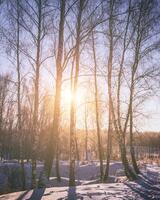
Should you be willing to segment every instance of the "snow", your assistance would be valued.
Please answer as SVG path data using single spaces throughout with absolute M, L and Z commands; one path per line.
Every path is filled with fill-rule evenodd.
M 147 188 L 144 188 L 147 186 L 142 186 L 141 182 L 129 182 L 125 183 L 118 183 L 102 184 L 98 184 L 86 185 L 74 187 L 62 187 L 42 188 L 25 192 L 18 192 L 0 196 L 0 200 L 7 200 L 5 199 L 14 200 L 16 199 L 21 200 L 28 200 L 26 199 L 35 200 L 40 200 L 38 199 L 47 200 L 68 200 L 66 199 L 72 200 L 76 199 L 91 200 L 89 199 L 98 200 L 121 200 L 119 199 L 127 200 L 131 200 L 156 199 L 160 199 L 160 187 L 151 185 Z
M 77 162 L 76 165 L 75 173 L 76 175 L 76 185 L 86 185 L 95 183 L 99 183 L 99 179 L 100 175 L 99 170 L 99 162 L 95 161 L 93 162 L 88 163 L 84 165 L 81 165 L 83 164 Z M 61 182 L 57 182 L 55 171 L 55 169 L 53 168 L 50 180 L 47 184 L 47 187 L 51 187 L 55 186 L 59 187 L 60 186 L 68 186 L 69 182 L 69 163 L 66 161 L 61 161 L 60 164 L 60 170 L 61 178 Z M 123 170 L 123 167 L 121 162 L 111 162 L 110 165 L 108 183 L 112 183 L 115 182 L 116 177 L 115 176 L 118 170 Z
M 91 200 L 91 199 L 96 200 L 140 200 L 160 200 L 160 179 L 158 178 L 160 175 L 160 167 L 156 165 L 146 165 L 146 166 L 142 173 L 139 177 L 137 181 L 133 182 L 126 181 L 122 183 L 98 183 L 98 179 L 92 179 L 94 174 L 96 178 L 99 172 L 98 169 L 99 164 L 96 162 L 83 165 L 77 164 L 76 169 L 77 175 L 76 180 L 77 178 L 77 185 L 79 186 L 73 187 L 66 187 L 68 184 L 68 166 L 67 162 L 61 162 L 61 173 L 63 176 L 61 182 L 57 182 L 56 178 L 54 177 L 51 178 L 46 188 L 41 188 L 33 190 L 24 191 L 6 194 L 0 196 L 0 200 L 28 200 L 26 199 L 35 200 L 40 200 L 38 199 L 47 200 L 72 200 L 76 199 Z M 110 166 L 110 175 L 114 175 L 120 172 L 122 173 L 122 164 L 118 162 L 113 162 Z M 40 163 L 39 166 L 43 167 Z M 80 179 L 81 175 L 83 177 Z
M 21 168 L 19 163 L 15 161 L 6 161 L 0 163 L 0 194 L 12 192 L 20 190 L 21 180 Z M 76 185 L 84 185 L 94 183 L 98 183 L 100 174 L 99 171 L 99 162 L 95 161 L 94 162 L 84 163 L 77 162 L 76 165 L 76 171 L 75 169 L 76 177 Z M 52 187 L 54 186 L 59 187 L 64 186 L 68 186 L 69 180 L 69 165 L 68 161 L 60 161 L 60 166 L 61 182 L 57 182 L 54 165 L 53 163 L 53 167 L 50 180 L 50 181 L 46 183 L 47 187 Z M 121 170 L 123 168 L 121 162 L 111 162 L 110 167 L 110 173 L 109 171 L 110 176 L 108 180 L 108 182 L 113 183 L 115 180 L 115 175 L 117 171 L 117 170 Z M 31 185 L 31 164 L 29 163 L 25 163 L 25 169 L 26 185 L 26 189 L 30 189 Z M 43 163 L 41 162 L 37 162 L 37 179 L 38 179 L 43 169 Z
M 23 200 L 32 199 L 36 200 L 40 199 L 45 200 L 52 200 L 81 199 L 96 199 L 94 200 L 103 199 L 115 199 L 113 200 L 120 199 L 133 199 L 133 195 L 136 199 L 142 199 L 138 195 L 133 192 L 128 186 L 122 183 L 116 183 L 114 184 L 95 184 L 87 186 L 67 187 L 61 187 L 47 188 L 45 189 L 43 188 L 32 191 L 34 190 L 32 190 L 27 193 L 22 192 L 20 193 L 14 193 L 6 195 L 0 196 L 0 199 L 8 199 L 13 200 L 18 199 L 18 198 Z

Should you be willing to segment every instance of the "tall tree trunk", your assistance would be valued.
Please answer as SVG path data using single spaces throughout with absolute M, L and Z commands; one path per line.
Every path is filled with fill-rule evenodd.
M 86 104 L 85 107 L 85 160 L 88 161 L 88 132 L 87 119 L 87 113 Z
M 94 61 L 94 81 L 95 97 L 95 106 L 96 122 L 96 128 L 98 143 L 98 150 L 100 165 L 100 179 L 103 180 L 103 164 L 102 147 L 101 137 L 100 130 L 100 121 L 99 112 L 98 97 L 98 93 L 97 76 L 97 66 L 96 51 L 95 49 L 94 36 L 92 31 L 92 46 Z
M 17 17 L 17 22 L 16 20 L 17 26 L 17 32 L 16 30 L 17 35 L 16 42 L 16 53 L 17 69 L 17 99 L 18 115 L 18 131 L 20 139 L 20 157 L 21 161 L 22 177 L 22 190 L 26 189 L 25 188 L 25 171 L 24 167 L 23 150 L 23 134 L 22 130 L 21 113 L 21 82 L 20 65 L 20 33 L 20 22 L 19 24 L 20 16 L 20 9 L 19 2 L 18 0 L 16 1 Z
M 140 12 L 138 17 L 137 28 L 137 35 L 136 39 L 135 48 L 134 62 L 131 69 L 131 78 L 130 95 L 130 99 L 128 111 L 129 111 L 130 121 L 130 150 L 131 156 L 133 167 L 136 173 L 139 174 L 140 172 L 138 168 L 137 162 L 136 161 L 134 149 L 133 142 L 133 98 L 135 87 L 135 76 L 139 63 L 140 52 L 142 39 L 142 35 L 140 27 L 141 27 L 142 14 L 142 10 L 143 4 L 141 1 Z
M 140 173 L 137 163 L 135 155 L 134 147 L 133 142 L 133 101 L 134 85 L 134 80 L 132 75 L 132 82 L 130 90 L 131 90 L 130 95 L 130 112 L 129 110 L 130 114 L 130 151 L 132 163 L 134 169 L 137 174 L 138 174 Z
M 35 188 L 37 184 L 36 181 L 36 161 L 38 154 L 39 135 L 38 126 L 38 120 L 39 102 L 39 91 L 40 67 L 40 63 L 41 39 L 42 20 L 42 0 L 40 0 L 37 2 L 38 10 L 38 24 L 37 29 L 38 27 L 37 33 L 36 46 L 36 59 L 35 74 L 34 91 L 34 105 L 33 122 L 33 138 L 34 140 L 32 158 L 32 187 Z
M 78 162 L 80 161 L 80 157 L 78 143 L 78 139 L 76 135 L 75 134 L 75 138 L 76 150 L 76 158 Z
M 76 39 L 75 54 L 74 53 L 75 60 L 75 73 L 74 80 L 72 86 L 72 96 L 73 96 L 71 104 L 70 113 L 70 158 L 69 177 L 69 186 L 75 186 L 75 168 L 76 150 L 76 135 L 75 137 L 76 131 L 76 97 L 78 82 L 79 69 L 80 51 L 80 41 L 81 23 L 82 13 L 85 1 L 86 0 L 79 0 L 79 7 L 77 19 Z M 71 78 L 72 80 L 72 77 Z
M 122 162 L 123 163 L 126 174 L 126 176 L 130 179 L 135 179 L 136 177 L 135 173 L 132 170 L 129 165 L 129 164 L 126 153 L 125 138 L 125 133 L 120 130 L 118 124 L 117 126 L 117 121 L 116 119 L 114 106 L 112 96 L 112 72 L 113 54 L 113 23 L 114 25 L 113 15 L 115 0 L 111 0 L 110 3 L 110 8 L 109 25 L 109 50 L 108 67 L 108 89 L 109 105 L 110 108 L 108 109 L 111 109 L 111 114 L 113 123 L 117 136 L 117 137 L 119 144 L 121 156 Z
M 2 85 L 1 87 L 0 85 L 0 141 L 1 147 L 0 149 L 1 153 L 0 151 L 1 155 L 1 161 L 4 157 L 4 146 L 3 137 L 4 139 L 3 130 L 3 119 L 4 105 L 4 100 L 5 100 L 3 84 Z M 3 77 L 0 76 L 0 78 L 2 78 L 1 82 L 2 80 L 3 82 Z
M 126 154 L 126 149 L 125 144 L 123 144 L 122 140 L 119 144 L 120 154 L 121 152 L 121 157 L 125 172 L 126 175 L 129 180 L 133 180 L 137 178 L 136 174 L 134 173 L 129 164 Z
M 58 145 L 57 144 L 56 155 L 56 167 L 55 165 L 56 172 L 56 176 L 58 181 L 61 181 L 60 173 L 60 169 L 59 164 L 60 166 L 59 159 L 59 155 L 60 157 L 59 153 L 60 154 Z
M 108 178 L 109 172 L 109 168 L 111 153 L 112 140 L 111 136 L 112 132 L 112 126 L 111 111 L 111 106 L 109 106 L 109 113 L 108 128 L 108 132 L 107 136 L 108 134 L 107 141 L 107 156 L 106 161 L 107 159 L 106 163 L 106 167 L 103 179 L 103 181 L 106 181 Z M 109 101 L 110 103 L 110 100 Z
M 108 75 L 107 79 L 108 81 L 107 85 L 108 87 L 108 104 L 109 108 L 108 115 L 108 132 L 107 149 L 107 161 L 106 165 L 105 174 L 103 178 L 105 182 L 107 180 L 109 172 L 110 154 L 110 149 L 111 145 L 110 144 L 111 134 L 111 130 L 112 116 L 111 118 L 112 112 L 112 108 L 111 104 L 112 98 L 112 68 L 113 50 L 113 16 L 114 0 L 111 0 L 109 6 L 110 6 L 110 10 L 109 27 L 109 41 L 110 43 L 109 50 L 108 67 L 107 65 Z
M 59 144 L 60 124 L 60 109 L 61 95 L 62 77 L 63 69 L 62 63 L 63 51 L 64 33 L 65 13 L 65 7 L 66 3 L 65 0 L 61 0 L 60 3 L 60 15 L 59 30 L 58 49 L 56 61 L 56 85 L 55 98 L 54 107 L 53 132 L 51 132 L 50 137 L 49 143 L 46 154 L 47 152 L 45 163 L 45 171 L 48 178 L 49 178 L 51 172 L 54 155 L 55 153 L 56 155 L 56 175 L 58 180 L 60 180 L 59 163 L 59 154 L 58 156 L 59 148 Z

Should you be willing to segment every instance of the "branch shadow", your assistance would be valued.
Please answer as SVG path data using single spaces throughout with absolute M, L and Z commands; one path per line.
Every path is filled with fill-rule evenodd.
M 160 199 L 160 189 L 156 186 L 157 182 L 156 184 L 154 177 L 153 179 L 151 179 L 146 176 L 142 174 L 141 174 L 135 182 L 136 184 L 129 182 L 127 183 L 126 181 L 125 185 L 127 185 L 130 189 L 136 193 L 141 197 L 146 200 L 152 200 L 150 199 L 155 200 Z

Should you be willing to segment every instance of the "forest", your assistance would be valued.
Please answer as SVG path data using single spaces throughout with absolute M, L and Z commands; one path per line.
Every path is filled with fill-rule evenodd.
M 159 88 L 160 82 L 160 2 L 155 0 L 22 0 L 0 0 L 0 126 L 0 178 L 4 172 L 3 165 L 8 166 L 10 162 L 18 165 L 20 177 L 20 186 L 17 188 L 11 184 L 2 190 L 0 185 L 0 194 L 14 191 L 46 187 L 51 177 L 55 177 L 58 184 L 63 183 L 63 162 L 67 163 L 67 182 L 66 186 L 73 187 L 77 185 L 77 166 L 90 165 L 97 162 L 97 175 L 98 183 L 107 183 L 110 179 L 110 167 L 113 162 L 121 163 L 124 175 L 128 181 L 137 181 L 141 173 L 141 168 L 144 163 L 157 164 L 160 168 L 160 128 L 159 124 L 160 114 L 159 98 L 160 92 Z M 30 183 L 27 182 L 27 167 L 30 167 Z

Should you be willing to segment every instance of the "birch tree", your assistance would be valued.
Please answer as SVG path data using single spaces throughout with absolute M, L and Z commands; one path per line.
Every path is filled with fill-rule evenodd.
M 54 110 L 53 129 L 52 133 L 50 135 L 50 141 L 48 146 L 46 159 L 45 162 L 45 169 L 47 177 L 49 178 L 51 172 L 53 159 L 54 154 L 56 153 L 57 159 L 56 165 L 57 179 L 60 180 L 59 167 L 59 160 L 58 158 L 59 154 L 58 149 L 58 145 L 60 126 L 60 109 L 61 103 L 60 105 L 61 99 L 61 89 L 62 83 L 63 67 L 62 63 L 63 55 L 64 32 L 65 16 L 65 8 L 66 4 L 65 0 L 61 0 L 60 3 L 60 15 L 59 26 L 58 39 L 58 43 L 56 61 L 56 87 L 55 91 Z M 54 143 L 56 147 L 54 150 L 54 145 Z
M 100 165 L 100 179 L 103 180 L 103 161 L 102 152 L 103 152 L 101 140 L 100 125 L 99 106 L 98 91 L 97 74 L 97 61 L 96 54 L 95 43 L 94 34 L 92 31 L 92 48 L 93 52 L 94 68 L 94 82 L 95 96 L 94 94 L 95 98 L 95 106 L 96 122 L 96 128 L 98 144 L 98 149 Z
M 23 29 L 27 34 L 31 40 L 26 45 L 33 47 L 33 49 L 26 48 L 26 46 L 23 47 L 22 52 L 26 57 L 34 72 L 33 80 L 34 90 L 33 116 L 32 133 L 33 148 L 32 157 L 32 187 L 35 187 L 37 183 L 36 182 L 36 160 L 38 156 L 39 134 L 39 122 L 38 124 L 39 116 L 39 110 L 40 82 L 40 73 L 42 65 L 43 65 L 48 58 L 52 56 L 53 55 L 45 55 L 44 51 L 45 49 L 44 47 L 42 50 L 42 45 L 49 31 L 50 18 L 48 17 L 50 13 L 50 9 L 48 6 L 48 1 L 44 0 L 36 1 L 36 0 L 31 2 L 27 0 L 25 0 L 23 6 L 20 7 L 22 10 L 24 14 L 21 20 L 21 25 Z M 25 20 L 28 19 L 30 20 Z
M 70 186 L 74 186 L 75 184 L 75 169 L 76 151 L 76 111 L 76 96 L 78 84 L 79 69 L 80 61 L 80 43 L 81 37 L 80 39 L 81 29 L 81 25 L 82 15 L 86 1 L 85 3 L 85 0 L 79 0 L 77 20 L 76 33 L 76 41 L 74 55 L 74 62 L 75 60 L 74 66 L 75 66 L 74 70 L 74 74 L 75 75 L 71 74 L 71 88 L 73 99 L 72 97 L 70 112 L 70 159 L 69 178 L 69 184 Z M 72 80 L 73 76 L 75 78 Z

